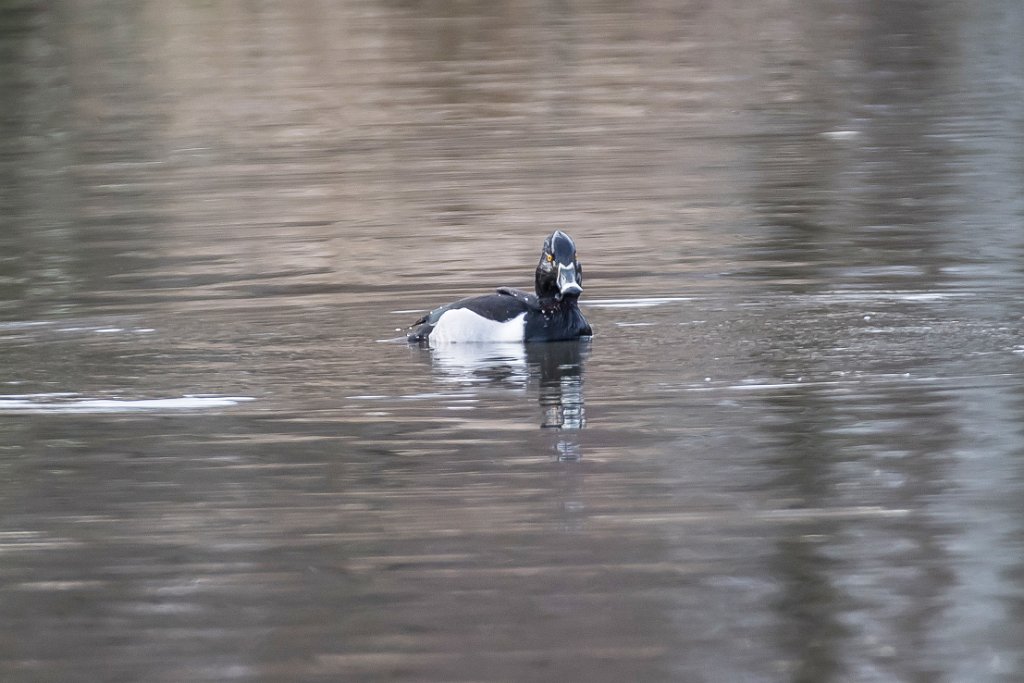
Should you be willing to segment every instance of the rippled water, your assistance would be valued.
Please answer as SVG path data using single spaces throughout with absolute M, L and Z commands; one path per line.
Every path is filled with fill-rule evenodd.
M 1013 681 L 1024 666 L 1024 268 L 1023 12 L 1018 2 L 849 3 L 363 2 L 335 3 L 9 2 L 0 12 L 0 555 L 0 679 L 7 681 L 583 680 L 588 681 Z M 597 334 L 590 343 L 416 348 L 394 340 L 424 309 L 499 285 L 529 286 L 543 236 L 557 227 L 574 235 L 586 274 L 585 311 Z

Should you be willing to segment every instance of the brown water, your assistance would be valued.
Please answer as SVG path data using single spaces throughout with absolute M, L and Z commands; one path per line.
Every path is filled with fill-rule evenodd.
M 1024 666 L 1024 53 L 1020 2 L 403 2 L 396 0 L 292 3 L 22 2 L 0 8 L 0 681 L 1017 681 Z M 585 310 L 597 333 L 592 343 L 423 349 L 386 341 L 431 306 L 501 285 L 529 286 L 543 236 L 557 227 L 575 236 L 586 275 Z

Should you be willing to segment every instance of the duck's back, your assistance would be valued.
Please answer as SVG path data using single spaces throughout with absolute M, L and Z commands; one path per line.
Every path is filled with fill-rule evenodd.
M 467 298 L 435 309 L 415 323 L 416 329 L 407 339 L 414 342 L 446 343 L 451 342 L 522 342 L 525 337 L 525 317 L 532 307 L 528 298 L 533 295 L 517 296 L 513 293 L 525 294 L 516 290 L 507 290 L 503 288 L 498 293 Z

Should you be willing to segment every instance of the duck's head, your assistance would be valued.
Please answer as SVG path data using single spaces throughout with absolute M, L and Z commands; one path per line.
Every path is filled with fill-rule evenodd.
M 545 241 L 536 271 L 535 282 L 537 296 L 542 299 L 553 298 L 557 300 L 578 298 L 582 292 L 582 269 L 576 257 L 576 246 L 571 237 L 562 231 L 555 231 Z

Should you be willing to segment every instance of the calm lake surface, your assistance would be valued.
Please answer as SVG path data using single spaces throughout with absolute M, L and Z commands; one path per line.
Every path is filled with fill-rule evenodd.
M 0 681 L 1019 681 L 1024 662 L 1024 9 L 1016 0 L 981 2 L 489 2 L 18 2 L 0 7 Z M 530 287 L 542 239 L 556 227 L 574 236 L 586 276 L 583 308 L 597 333 L 591 342 L 534 346 L 461 345 L 430 351 L 392 340 L 428 308 L 501 285 Z

